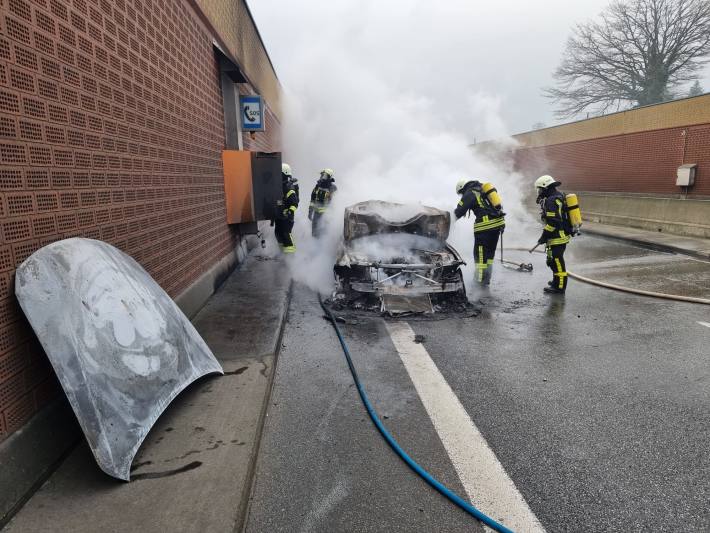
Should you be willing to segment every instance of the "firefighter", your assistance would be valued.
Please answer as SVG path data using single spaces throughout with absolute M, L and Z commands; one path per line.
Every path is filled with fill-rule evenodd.
M 312 236 L 315 237 L 322 235 L 324 228 L 322 218 L 331 202 L 333 194 L 338 190 L 334 183 L 334 172 L 331 168 L 326 168 L 321 171 L 320 176 L 311 194 L 311 200 L 309 208 L 308 218 L 312 221 Z
M 538 240 L 538 244 L 546 244 L 547 259 L 546 263 L 553 273 L 553 280 L 548 282 L 548 286 L 544 288 L 544 292 L 552 294 L 564 294 L 567 286 L 568 276 L 565 265 L 564 254 L 567 244 L 570 240 L 571 228 L 567 214 L 565 196 L 557 188 L 561 183 L 551 176 L 545 175 L 540 177 L 534 182 L 538 194 L 537 198 L 541 211 L 541 220 L 545 224 L 542 234 Z
M 486 286 L 490 285 L 494 258 L 496 249 L 500 234 L 505 230 L 505 213 L 502 212 L 500 204 L 494 206 L 489 199 L 489 195 L 483 192 L 481 183 L 475 180 L 463 179 L 456 184 L 456 193 L 461 196 L 454 213 L 457 220 L 472 211 L 475 217 L 474 228 L 474 257 L 476 265 L 476 280 L 479 285 Z
M 282 192 L 283 196 L 277 207 L 277 211 L 275 223 L 275 235 L 282 252 L 286 254 L 290 254 L 295 253 L 296 248 L 293 240 L 292 231 L 294 224 L 295 213 L 297 209 L 299 201 L 297 180 L 293 178 L 291 169 L 289 165 L 285 163 L 282 166 Z

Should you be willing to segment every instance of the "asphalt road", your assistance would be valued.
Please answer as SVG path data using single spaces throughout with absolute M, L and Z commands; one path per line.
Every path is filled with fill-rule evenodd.
M 423 340 L 417 349 L 434 364 L 442 380 L 422 384 L 402 361 L 410 361 L 392 335 L 392 323 L 375 316 L 341 325 L 371 400 L 404 449 L 445 484 L 464 497 L 474 488 L 491 481 L 471 479 L 486 473 L 460 459 L 475 447 L 462 441 L 455 422 L 443 420 L 462 406 L 460 427 L 474 427 L 485 440 L 503 475 L 507 476 L 546 531 L 710 531 L 710 497 L 710 306 L 650 299 L 597 288 L 571 280 L 566 297 L 544 295 L 541 290 L 549 276 L 540 255 L 532 275 L 498 268 L 479 317 L 405 321 Z M 295 287 L 259 457 L 246 531 L 479 531 L 483 527 L 430 488 L 393 454 L 366 416 L 331 327 L 322 317 L 316 295 L 303 286 Z M 710 298 L 710 264 L 587 236 L 575 240 L 568 255 L 569 269 L 591 277 L 641 288 Z M 516 504 L 492 502 L 486 493 L 473 494 L 469 499 L 510 525 Z M 529 262 L 530 255 L 511 252 L 509 258 Z

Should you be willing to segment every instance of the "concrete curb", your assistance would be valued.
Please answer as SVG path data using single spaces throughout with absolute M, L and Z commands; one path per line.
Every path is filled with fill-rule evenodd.
M 710 253 L 700 252 L 681 247 L 673 246 L 639 238 L 624 236 L 610 232 L 601 231 L 596 229 L 584 229 L 583 234 L 587 234 L 600 237 L 631 243 L 658 251 L 684 255 L 705 260 L 710 260 Z
M 273 353 L 273 367 L 270 374 L 266 392 L 265 391 L 256 434 L 256 438 L 253 447 L 245 485 L 243 489 L 238 508 L 237 519 L 232 533 L 242 533 L 246 527 L 250 504 L 254 488 L 254 483 L 257 463 L 267 416 L 272 394 L 275 377 L 282 346 L 284 332 L 288 318 L 291 300 L 293 293 L 293 281 L 291 281 L 287 294 L 285 309 L 281 319 L 280 327 Z

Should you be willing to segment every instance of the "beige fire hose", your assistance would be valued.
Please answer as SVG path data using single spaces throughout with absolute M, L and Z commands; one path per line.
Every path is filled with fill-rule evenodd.
M 671 300 L 710 305 L 710 299 L 669 294 L 626 287 L 597 280 L 576 274 L 568 270 L 567 272 L 569 276 L 579 281 L 590 284 L 614 290 L 644 296 Z M 515 247 L 517 248 L 508 248 L 508 250 L 525 251 L 532 253 L 536 247 L 530 249 Z M 546 253 L 541 250 L 536 253 Z

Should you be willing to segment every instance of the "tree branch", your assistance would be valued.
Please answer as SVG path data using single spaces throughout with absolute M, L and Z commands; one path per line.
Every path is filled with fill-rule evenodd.
M 557 106 L 556 115 L 564 118 L 576 115 L 591 107 L 598 111 L 657 102 L 667 98 L 674 87 L 688 80 L 696 79 L 698 69 L 710 59 L 710 0 L 614 0 L 597 21 L 578 24 L 573 28 L 560 64 L 553 74 L 557 87 L 544 89 L 544 95 L 554 101 Z

